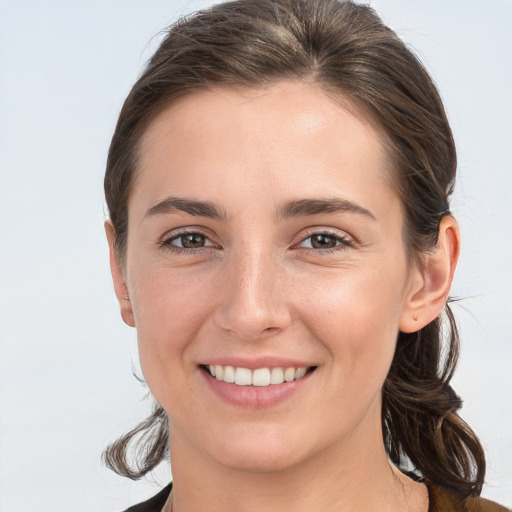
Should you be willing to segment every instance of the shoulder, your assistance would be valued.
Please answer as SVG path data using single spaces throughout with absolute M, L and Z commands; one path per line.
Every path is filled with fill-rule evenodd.
M 429 495 L 430 503 L 429 512 L 510 512 L 511 509 L 502 506 L 492 501 L 479 497 L 473 497 L 465 498 L 453 491 L 449 490 L 433 485 L 429 485 Z
M 125 510 L 124 512 L 161 512 L 170 493 L 172 488 L 172 483 L 171 483 L 157 494 L 151 498 L 143 502 L 133 506 Z

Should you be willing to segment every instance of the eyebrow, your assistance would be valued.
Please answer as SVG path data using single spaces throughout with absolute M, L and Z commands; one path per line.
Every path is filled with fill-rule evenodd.
M 333 197 L 334 198 L 316 199 L 301 199 L 288 202 L 278 209 L 278 218 L 288 218 L 292 217 L 334 213 L 342 211 L 356 213 L 370 218 L 376 220 L 375 216 L 367 209 L 357 204 L 343 198 Z
M 226 220 L 226 212 L 220 205 L 207 201 L 200 201 L 170 196 L 150 208 L 146 212 L 145 217 L 152 217 L 158 215 L 173 213 L 178 212 L 183 212 L 191 215 L 205 217 L 220 220 Z
M 278 219 L 284 219 L 295 217 L 334 213 L 345 211 L 360 214 L 372 219 L 376 220 L 374 215 L 367 209 L 348 200 L 341 198 L 335 197 L 322 199 L 314 198 L 289 201 L 278 208 L 277 215 Z M 205 217 L 220 220 L 225 220 L 227 216 L 225 209 L 221 206 L 215 203 L 207 201 L 201 201 L 169 196 L 146 211 L 145 218 L 149 217 L 178 212 L 183 212 L 191 215 Z

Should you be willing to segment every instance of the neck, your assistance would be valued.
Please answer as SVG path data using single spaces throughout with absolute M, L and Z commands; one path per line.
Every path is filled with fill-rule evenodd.
M 200 452 L 196 453 L 180 440 L 171 440 L 173 482 L 172 512 L 254 512 L 258 511 L 275 512 L 286 510 L 301 512 L 320 510 L 324 512 L 346 512 L 356 510 L 363 512 L 390 511 L 425 512 L 429 506 L 426 488 L 403 475 L 389 463 L 380 431 L 370 442 L 365 438 L 363 444 L 357 439 L 352 438 L 336 446 L 331 446 L 295 466 L 272 472 L 261 472 L 241 471 L 218 464 Z

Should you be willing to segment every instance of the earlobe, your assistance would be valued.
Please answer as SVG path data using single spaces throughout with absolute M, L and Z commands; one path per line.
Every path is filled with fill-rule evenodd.
M 441 314 L 447 301 L 459 255 L 460 247 L 460 234 L 458 224 L 454 217 L 447 215 L 440 222 L 438 241 L 436 247 L 424 255 L 422 266 L 414 269 L 409 294 L 406 300 L 400 321 L 400 331 L 408 333 L 418 331 Z
M 109 247 L 110 267 L 116 296 L 120 306 L 121 315 L 124 322 L 131 327 L 135 327 L 135 323 L 133 311 L 127 287 L 126 285 L 115 242 L 115 230 L 111 221 L 107 219 L 105 222 L 105 229 Z

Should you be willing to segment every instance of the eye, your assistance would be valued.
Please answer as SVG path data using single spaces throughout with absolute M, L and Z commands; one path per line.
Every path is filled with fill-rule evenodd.
M 349 247 L 353 247 L 354 245 L 353 241 L 347 236 L 326 232 L 312 234 L 302 240 L 298 247 L 317 250 L 324 250 L 343 249 Z
M 166 239 L 162 242 L 162 246 L 172 250 L 177 249 L 177 250 L 198 249 L 215 246 L 204 234 L 197 232 L 184 232 L 186 233 L 181 233 Z

